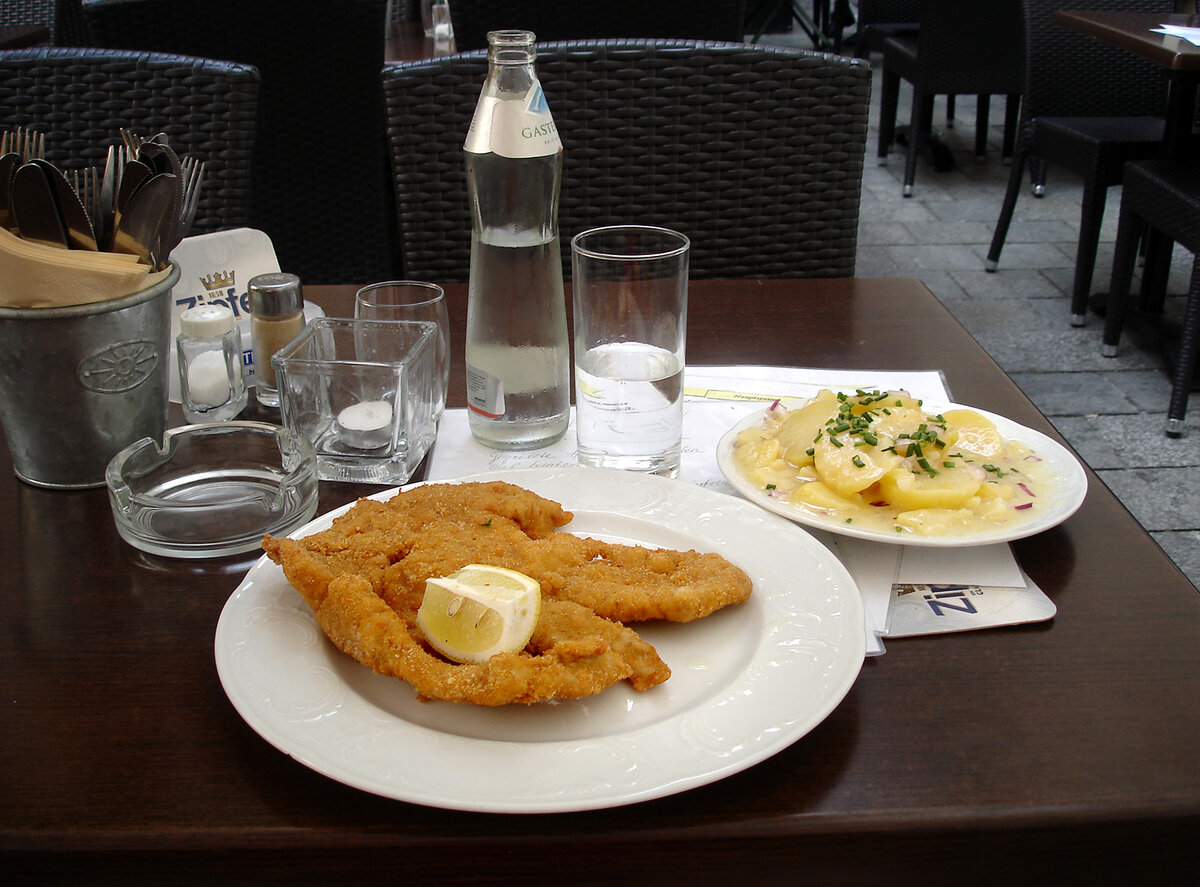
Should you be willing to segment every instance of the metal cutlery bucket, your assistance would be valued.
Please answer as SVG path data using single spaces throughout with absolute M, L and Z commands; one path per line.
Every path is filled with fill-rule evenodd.
M 116 300 L 61 308 L 0 308 L 0 421 L 9 446 L 16 476 L 35 486 L 66 489 L 104 486 L 107 462 L 125 446 L 146 436 L 160 441 L 167 425 L 171 292 L 181 273 L 173 263 L 168 277 L 141 291 Z

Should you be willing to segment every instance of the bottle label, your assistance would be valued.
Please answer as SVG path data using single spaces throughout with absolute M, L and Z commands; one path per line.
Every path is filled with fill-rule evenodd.
M 498 419 L 503 417 L 505 410 L 503 384 L 500 379 L 467 363 L 466 367 L 467 387 L 467 405 L 470 410 L 489 419 Z
M 516 159 L 552 155 L 562 150 L 561 141 L 540 84 L 535 78 L 523 99 L 513 100 L 481 95 L 464 144 L 464 151 L 477 154 L 493 153 L 504 157 Z

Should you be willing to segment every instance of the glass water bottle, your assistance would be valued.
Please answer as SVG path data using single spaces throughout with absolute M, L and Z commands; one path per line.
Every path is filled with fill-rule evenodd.
M 569 356 L 557 214 L 562 165 L 562 145 L 534 69 L 534 34 L 526 31 L 489 32 L 489 70 L 464 147 L 473 224 L 466 341 L 467 397 L 470 427 L 476 439 L 491 447 L 514 450 L 538 448 L 560 439 L 567 427 L 569 415 Z

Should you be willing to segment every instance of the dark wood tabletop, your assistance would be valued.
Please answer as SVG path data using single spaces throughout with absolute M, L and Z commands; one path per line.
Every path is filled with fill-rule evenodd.
M 1080 512 L 1059 527 L 1013 545 L 1022 566 L 1058 607 L 1052 622 L 888 642 L 886 655 L 868 660 L 850 693 L 825 721 L 785 750 L 746 771 L 692 791 L 610 810 L 548 815 L 460 813 L 384 799 L 333 781 L 274 749 L 241 719 L 222 691 L 214 662 L 214 632 L 222 607 L 254 560 L 251 556 L 190 563 L 142 555 L 117 538 L 104 490 L 66 492 L 37 489 L 15 480 L 5 451 L 0 456 L 0 664 L 4 710 L 0 722 L 0 869 L 7 884 L 343 883 L 385 879 L 406 884 L 1160 884 L 1200 862 L 1200 595 L 1089 469 L 1090 490 Z M 690 287 L 688 363 L 942 370 L 955 400 L 1008 416 L 1061 440 L 1044 417 L 925 287 L 912 279 L 701 281 Z M 452 328 L 451 406 L 464 404 L 463 342 L 465 286 L 447 286 Z M 307 287 L 306 296 L 337 317 L 350 314 L 354 287 Z M 322 483 L 322 512 L 373 489 Z
M 425 37 L 421 22 L 417 21 L 392 22 L 385 39 L 384 62 L 415 61 L 433 57 L 439 53 L 433 37 Z
M 1064 9 L 1055 14 L 1055 23 L 1060 26 L 1125 49 L 1170 70 L 1200 71 L 1200 47 L 1180 37 L 1155 32 L 1151 30 L 1164 24 L 1200 28 L 1200 17 L 1190 14 L 1164 14 L 1094 10 L 1080 10 Z
M 7 49 L 26 48 L 48 42 L 51 37 L 51 30 L 47 25 L 26 24 L 24 25 L 0 25 L 0 50 Z

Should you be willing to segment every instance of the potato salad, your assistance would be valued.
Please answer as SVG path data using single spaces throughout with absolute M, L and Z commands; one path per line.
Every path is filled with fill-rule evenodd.
M 762 424 L 740 432 L 732 455 L 741 472 L 769 496 L 783 499 L 795 506 L 860 528 L 923 535 L 957 535 L 1025 521 L 1050 503 L 1044 500 L 1053 485 L 1042 460 L 1024 444 L 1005 439 L 988 417 L 967 408 L 935 414 L 924 412 L 921 402 L 902 391 L 858 391 L 852 395 L 825 390 L 806 403 L 790 408 L 776 402 L 766 413 Z

